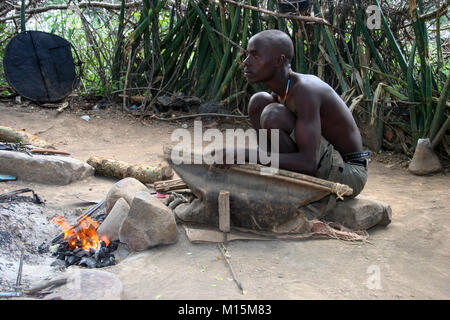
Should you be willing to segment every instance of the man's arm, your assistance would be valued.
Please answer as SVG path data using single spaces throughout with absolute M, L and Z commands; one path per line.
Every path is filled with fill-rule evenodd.
M 321 136 L 321 131 L 320 110 L 318 104 L 311 101 L 307 101 L 304 98 L 302 102 L 297 103 L 298 109 L 298 115 L 295 126 L 295 136 L 298 152 L 290 153 L 284 153 L 270 154 L 270 158 L 278 157 L 278 162 L 279 168 L 315 176 L 317 169 L 317 151 L 320 146 Z M 249 161 L 250 150 L 245 148 L 245 157 L 246 161 Z M 258 153 L 257 163 L 267 165 L 273 165 L 270 163 L 262 163 Z M 235 159 L 238 151 L 236 149 Z
M 311 102 L 303 101 L 299 106 L 299 110 L 295 128 L 295 135 L 298 152 L 294 153 L 282 153 L 278 154 L 279 158 L 279 165 L 281 169 L 284 169 L 314 176 L 317 170 L 317 152 L 320 145 L 321 135 L 320 109 L 317 105 Z

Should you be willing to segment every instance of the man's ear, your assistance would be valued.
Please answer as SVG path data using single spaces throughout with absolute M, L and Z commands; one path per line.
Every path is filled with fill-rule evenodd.
M 286 56 L 283 54 L 281 54 L 278 58 L 276 62 L 276 66 L 279 67 L 285 66 L 284 65 L 286 60 Z

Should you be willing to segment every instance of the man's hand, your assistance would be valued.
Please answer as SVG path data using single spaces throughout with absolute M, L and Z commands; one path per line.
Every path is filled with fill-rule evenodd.
M 235 148 L 219 148 L 214 150 L 211 152 L 205 152 L 203 155 L 205 162 L 210 164 L 214 168 L 228 169 L 234 164 L 236 164 L 237 153 Z
M 204 153 L 204 158 L 206 163 L 210 163 L 212 167 L 227 169 L 236 164 L 244 164 L 249 162 L 254 163 L 258 163 L 258 150 L 252 150 L 256 156 L 256 159 L 250 159 L 250 153 L 251 151 L 247 148 L 240 147 L 232 148 L 226 148 L 216 149 L 211 152 Z

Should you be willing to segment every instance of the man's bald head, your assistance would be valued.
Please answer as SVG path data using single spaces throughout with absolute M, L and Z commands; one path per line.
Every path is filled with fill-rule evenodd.
M 284 55 L 287 58 L 285 63 L 290 64 L 292 59 L 294 55 L 294 49 L 292 41 L 290 37 L 284 32 L 274 29 L 270 29 L 272 30 L 267 30 L 260 32 L 253 36 L 250 40 L 261 40 L 263 44 L 277 51 L 277 53 Z

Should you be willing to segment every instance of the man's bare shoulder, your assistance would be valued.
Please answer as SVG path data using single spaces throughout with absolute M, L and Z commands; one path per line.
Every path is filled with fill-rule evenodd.
M 316 92 L 318 93 L 332 89 L 328 84 L 315 75 L 309 74 L 299 74 L 301 73 L 297 74 L 298 84 L 299 88 L 306 91 L 307 92 L 312 93 Z
M 322 80 L 318 77 L 314 75 L 308 74 L 299 74 L 298 88 L 296 85 L 296 88 L 301 96 L 306 100 L 310 102 L 313 102 L 321 107 L 325 105 L 339 105 L 343 103 L 339 96 L 333 88 L 327 83 Z
M 314 75 L 308 74 L 302 74 L 296 73 L 296 80 L 294 90 L 295 91 L 294 96 L 297 105 L 306 105 L 302 107 L 309 107 L 317 109 L 317 107 L 323 104 L 325 98 L 331 95 L 333 90 L 328 84 L 323 81 L 318 77 Z

